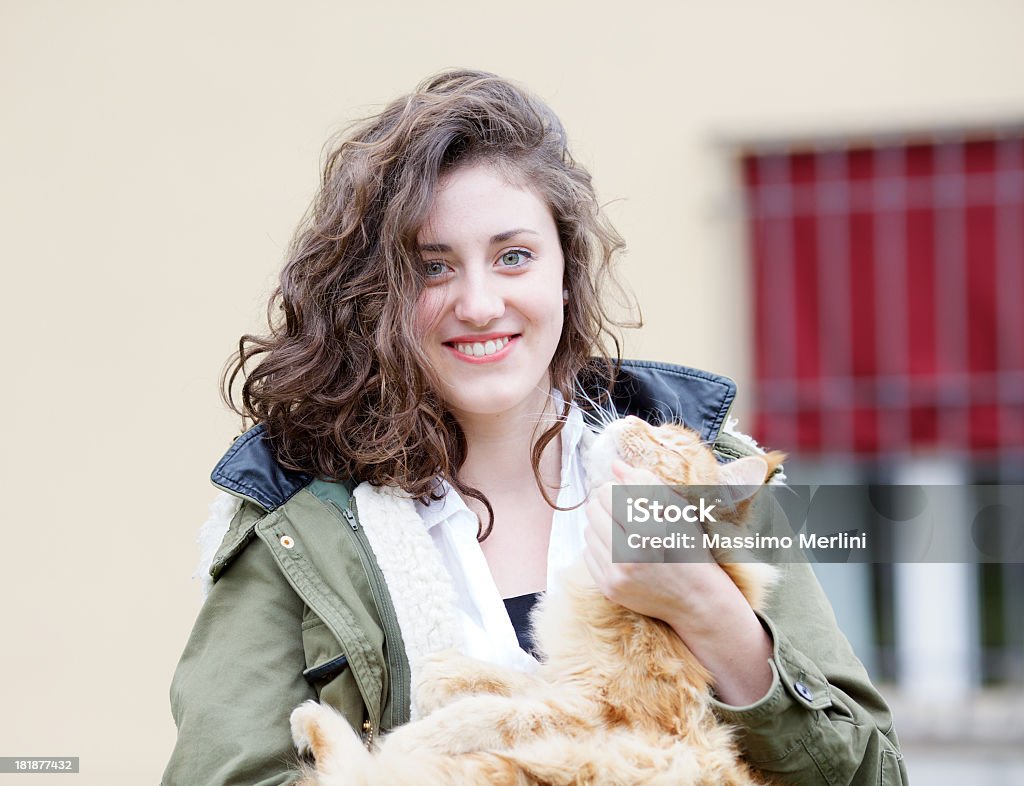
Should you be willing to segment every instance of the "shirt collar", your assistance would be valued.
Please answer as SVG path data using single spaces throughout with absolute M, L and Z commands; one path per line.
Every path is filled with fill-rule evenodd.
M 417 500 L 416 507 L 427 530 L 464 513 L 476 519 L 457 490 L 453 489 L 448 482 L 442 480 L 439 484 L 439 490 L 443 497 L 439 500 L 432 500 L 428 506 Z M 575 402 L 571 402 L 568 415 L 562 433 L 561 476 L 564 484 L 570 463 L 578 448 L 585 428 L 582 412 Z M 556 412 L 561 410 L 564 399 L 557 389 L 552 389 L 551 395 L 554 401 Z
M 431 529 L 435 526 L 444 522 L 450 520 L 463 513 L 476 518 L 466 505 L 460 494 L 446 481 L 441 480 L 437 487 L 443 496 L 440 500 L 431 500 L 427 506 L 417 499 L 415 504 L 427 530 Z

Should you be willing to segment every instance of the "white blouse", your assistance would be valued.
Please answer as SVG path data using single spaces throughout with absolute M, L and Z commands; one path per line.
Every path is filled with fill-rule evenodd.
M 478 519 L 455 489 L 443 483 L 444 498 L 427 505 L 417 502 L 416 507 L 451 577 L 456 592 L 459 618 L 463 634 L 463 653 L 478 659 L 522 670 L 532 670 L 538 664 L 532 656 L 520 648 L 515 631 L 477 539 Z M 587 523 L 583 506 L 572 510 L 554 511 L 547 557 L 547 587 L 555 587 L 554 576 L 574 562 L 584 550 L 584 529 Z M 561 477 L 562 487 L 556 500 L 559 507 L 570 507 L 585 497 L 587 488 L 580 447 L 585 425 L 581 410 L 573 403 L 562 434 Z M 561 407 L 561 396 L 553 390 L 557 408 Z

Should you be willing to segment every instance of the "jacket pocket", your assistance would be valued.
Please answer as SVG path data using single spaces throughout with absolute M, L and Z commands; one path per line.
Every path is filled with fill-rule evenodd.
M 315 687 L 324 682 L 332 680 L 348 667 L 348 658 L 344 655 L 340 655 L 322 664 L 308 668 L 303 671 L 303 676 L 311 686 Z
M 324 623 L 307 609 L 302 626 L 302 637 L 305 654 L 306 666 L 302 673 L 307 682 L 314 688 L 321 703 L 329 705 L 342 714 L 354 730 L 361 733 L 366 716 L 366 709 L 347 658 L 339 643 Z
M 906 782 L 906 771 L 901 751 L 889 740 L 887 736 L 883 736 L 881 763 L 878 782 L 879 786 L 903 786 Z

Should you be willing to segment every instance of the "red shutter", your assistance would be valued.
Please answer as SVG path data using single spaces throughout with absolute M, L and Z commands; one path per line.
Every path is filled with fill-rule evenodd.
M 805 454 L 828 453 L 878 455 L 915 449 L 946 450 L 982 455 L 1024 449 L 1024 136 L 1019 134 L 945 141 L 913 140 L 873 147 L 756 153 L 743 157 L 756 300 L 755 317 L 756 431 L 768 444 Z

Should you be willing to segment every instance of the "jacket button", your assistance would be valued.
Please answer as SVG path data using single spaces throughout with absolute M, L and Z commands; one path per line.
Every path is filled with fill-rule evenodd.
M 797 694 L 807 701 L 812 701 L 814 697 L 812 691 L 802 682 L 798 681 L 794 683 L 793 687 Z
M 289 549 L 293 548 L 294 544 L 294 540 L 289 536 L 285 535 L 280 538 L 280 543 L 284 548 Z

